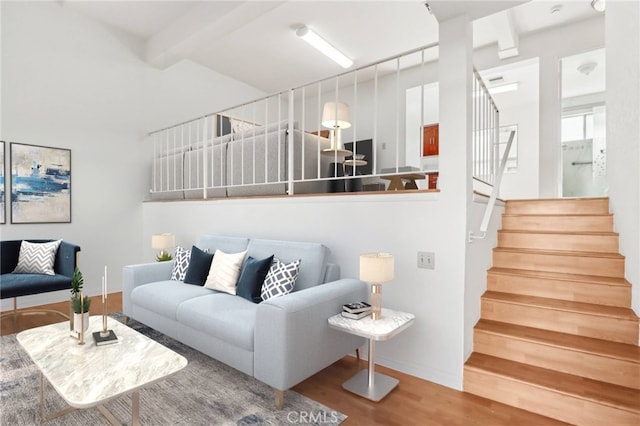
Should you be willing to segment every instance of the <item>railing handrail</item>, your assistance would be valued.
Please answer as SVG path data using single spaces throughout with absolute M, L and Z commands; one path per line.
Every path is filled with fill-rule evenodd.
M 480 239 L 485 237 L 500 188 L 501 181 L 504 173 L 509 154 L 515 135 L 515 131 L 511 130 L 504 154 L 500 162 L 500 165 L 496 176 L 496 180 L 491 193 L 479 230 L 482 235 L 474 235 L 473 232 L 469 232 L 469 236 L 468 241 L 471 243 L 475 239 Z

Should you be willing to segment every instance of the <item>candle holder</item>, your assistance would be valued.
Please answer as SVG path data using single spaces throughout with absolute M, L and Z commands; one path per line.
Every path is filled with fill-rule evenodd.
M 84 345 L 85 344 L 84 339 L 84 297 L 82 292 L 80 292 L 80 302 L 81 308 L 80 323 L 79 340 L 78 344 L 80 345 Z
M 107 281 L 107 268 L 105 265 L 104 275 L 102 278 L 102 329 L 93 333 L 93 337 L 97 347 L 98 346 L 105 345 L 113 343 L 117 343 L 117 337 L 113 330 L 107 329 L 107 304 L 108 294 L 107 290 L 108 286 Z

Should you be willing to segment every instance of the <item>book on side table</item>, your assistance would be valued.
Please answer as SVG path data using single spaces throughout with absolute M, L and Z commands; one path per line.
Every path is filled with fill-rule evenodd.
M 111 344 L 117 343 L 118 341 L 117 337 L 114 332 L 113 330 L 108 330 L 108 335 L 106 336 L 101 336 L 101 331 L 93 332 L 93 336 L 96 346 L 106 345 Z
M 348 318 L 357 320 L 365 317 L 371 315 L 371 311 L 367 310 L 359 313 L 352 313 L 344 311 L 342 312 L 342 316 Z
M 365 302 L 354 302 L 356 303 L 351 303 L 343 305 L 343 312 L 345 312 L 353 314 L 357 314 L 363 312 L 370 312 L 371 308 L 370 304 L 369 304 Z

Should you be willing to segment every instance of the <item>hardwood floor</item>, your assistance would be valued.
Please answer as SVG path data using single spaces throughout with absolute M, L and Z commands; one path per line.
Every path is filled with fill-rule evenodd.
M 400 386 L 380 402 L 376 403 L 357 396 L 342 389 L 341 384 L 362 368 L 366 368 L 366 361 L 361 361 L 359 366 L 354 357 L 345 357 L 332 365 L 296 386 L 292 389 L 349 416 L 343 424 L 347 426 L 394 425 L 479 425 L 486 426 L 513 425 L 526 426 L 563 425 L 564 423 L 486 399 L 458 391 L 380 366 L 377 367 L 377 371 L 400 379 Z M 0 325 L 2 335 L 7 335 L 31 328 L 61 321 L 63 319 L 55 314 L 19 316 L 15 325 L 11 315 L 3 318 Z M 109 294 L 107 309 L 109 313 L 120 312 L 122 307 L 122 293 Z M 68 301 L 39 307 L 68 313 Z M 100 315 L 100 303 L 97 297 L 92 304 L 91 315 Z

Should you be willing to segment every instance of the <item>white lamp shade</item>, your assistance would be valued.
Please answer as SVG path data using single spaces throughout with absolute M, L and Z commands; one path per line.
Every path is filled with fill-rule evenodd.
M 322 126 L 329 128 L 347 128 L 351 127 L 348 104 L 341 102 L 328 102 L 324 104 L 322 119 Z
M 394 279 L 394 256 L 388 253 L 368 253 L 360 255 L 360 280 L 371 283 L 379 284 L 391 281 Z
M 152 248 L 157 249 L 164 250 L 162 249 L 170 248 L 175 246 L 175 235 L 168 233 L 164 233 L 162 234 L 156 234 L 152 235 Z

